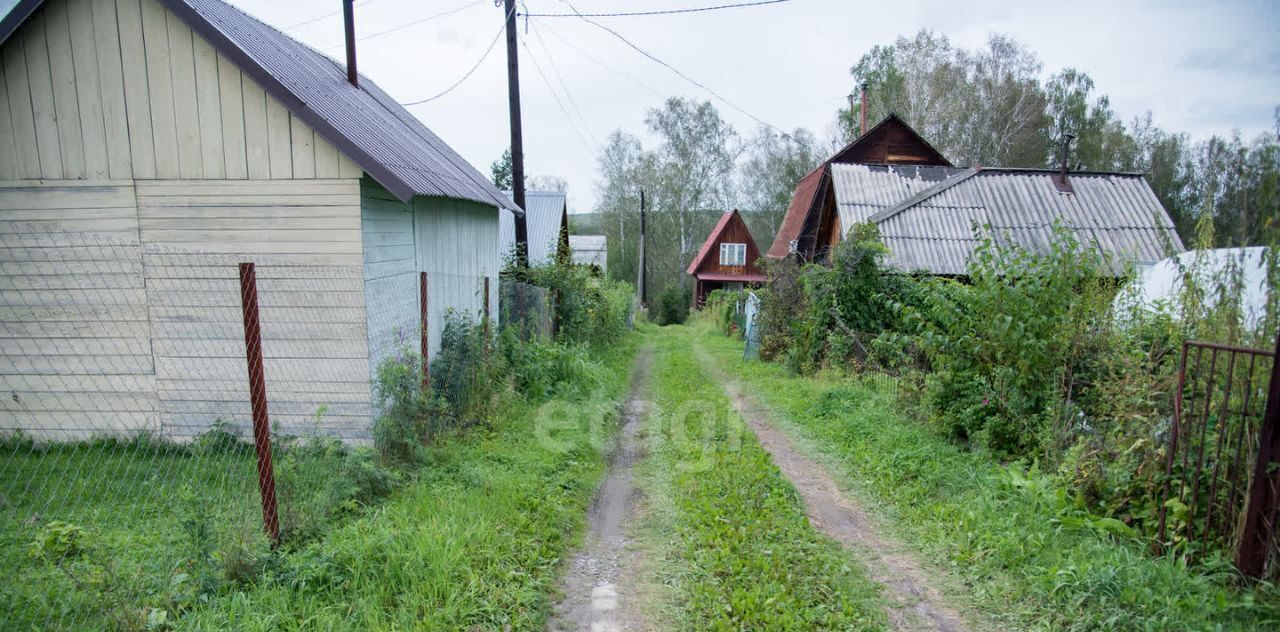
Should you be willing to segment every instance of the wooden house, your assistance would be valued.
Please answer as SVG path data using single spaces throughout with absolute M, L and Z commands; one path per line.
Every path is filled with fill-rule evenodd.
M 567 197 L 563 191 L 527 191 L 525 195 L 525 212 L 527 235 L 528 258 L 530 265 L 541 265 L 567 259 L 569 255 Z M 515 243 L 515 213 L 508 211 L 502 211 L 499 238 L 500 256 L 505 258 L 513 255 Z
M 740 213 L 736 209 L 722 215 L 697 254 L 687 268 L 687 273 L 695 278 L 691 305 L 696 309 L 703 305 L 708 294 L 717 289 L 735 290 L 764 283 L 766 277 L 757 265 L 760 253 Z
M 776 259 L 793 256 L 805 261 L 821 261 L 856 223 L 874 223 L 889 252 L 887 264 L 899 271 L 957 277 L 966 275 L 969 260 L 984 232 L 999 245 L 1015 245 L 1033 250 L 1048 248 L 1055 223 L 1072 229 L 1080 240 L 1102 252 L 1119 269 L 1130 263 L 1147 264 L 1184 250 L 1173 223 L 1142 174 L 1131 173 L 1068 171 L 1064 164 L 1057 169 L 957 168 L 901 120 L 892 115 L 830 158 L 799 182 L 784 222 L 767 256 Z
M 370 377 L 399 346 L 418 346 L 420 272 L 429 274 L 431 348 L 438 348 L 445 311 L 479 314 L 483 278 L 498 276 L 499 210 L 520 212 L 506 196 L 371 80 L 220 0 L 19 0 L 0 23 L 0 301 L 3 307 L 5 423 L 54 438 L 141 430 L 179 439 L 202 431 L 216 419 L 242 424 L 250 418 L 236 263 L 250 260 L 258 266 L 265 371 L 272 420 L 290 430 L 316 427 L 353 438 L 367 435 L 375 410 Z M 488 298 L 496 310 L 496 282 Z
M 931 166 L 949 168 L 953 165 L 913 129 L 895 114 L 891 114 L 882 121 L 841 149 L 803 178 L 798 184 L 781 226 L 766 256 L 772 259 L 796 256 L 806 261 L 822 258 L 843 236 L 831 171 L 833 164 L 862 164 L 887 166 Z

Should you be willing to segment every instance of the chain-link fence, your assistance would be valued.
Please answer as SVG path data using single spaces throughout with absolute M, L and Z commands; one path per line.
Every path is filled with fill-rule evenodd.
M 499 300 L 500 308 L 499 326 L 503 329 L 509 329 L 515 333 L 520 340 L 537 340 L 548 341 L 553 339 L 555 331 L 555 298 L 553 292 L 549 289 L 510 279 L 503 278 L 500 282 Z
M 270 561 L 272 548 L 297 546 L 319 536 L 336 521 L 373 503 L 404 480 L 407 465 L 440 430 L 485 418 L 502 386 L 487 359 L 495 350 L 488 316 L 501 305 L 496 278 L 331 264 L 323 256 L 210 254 L 155 247 L 126 239 L 49 232 L 28 227 L 1 236 L 5 285 L 0 286 L 0 380 L 6 389 L 0 423 L 0 570 L 9 579 L 0 596 L 0 629 L 105 629 L 162 627 L 230 583 L 252 581 Z M 547 298 L 526 287 L 532 304 Z

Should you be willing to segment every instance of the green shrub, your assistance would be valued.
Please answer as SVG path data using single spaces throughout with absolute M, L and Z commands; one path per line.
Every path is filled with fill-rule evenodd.
M 1045 434 L 1061 415 L 1066 386 L 1083 355 L 1084 345 L 1110 307 L 1113 293 L 1104 282 L 1110 275 L 1097 250 L 1082 245 L 1068 227 L 1056 226 L 1049 247 L 1039 252 L 1016 246 L 998 247 L 990 236 L 984 236 L 971 258 L 967 285 L 941 280 L 931 281 L 920 305 L 906 309 L 935 368 L 931 397 L 937 417 L 958 437 L 972 439 L 993 450 L 1014 455 L 1037 455 L 1046 447 Z
M 666 286 L 659 296 L 657 304 L 653 311 L 653 318 L 655 323 L 661 326 L 677 324 L 682 324 L 687 320 L 689 312 L 689 296 L 687 290 L 679 283 Z
M 555 310 L 555 341 L 571 344 L 585 344 L 597 347 L 612 344 L 618 341 L 628 330 L 635 290 L 628 284 L 610 280 L 595 273 L 590 267 L 566 262 L 555 263 L 520 269 L 508 266 L 503 272 L 505 278 L 551 289 Z

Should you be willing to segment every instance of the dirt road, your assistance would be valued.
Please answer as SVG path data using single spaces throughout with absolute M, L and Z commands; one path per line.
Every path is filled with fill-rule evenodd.
M 695 343 L 694 351 L 707 373 L 721 383 L 734 408 L 753 431 L 762 447 L 769 453 L 783 474 L 796 487 L 804 501 L 810 522 L 820 531 L 842 544 L 864 563 L 872 577 L 884 586 L 884 593 L 890 600 L 888 615 L 892 630 L 930 630 L 957 632 L 969 629 L 955 608 L 948 605 L 919 562 L 906 553 L 901 545 L 875 531 L 865 511 L 839 490 L 835 482 L 822 466 L 797 450 L 790 439 L 769 421 L 767 411 L 761 407 L 717 366 L 714 359 Z
M 643 456 L 637 433 L 648 410 L 647 388 L 653 350 L 644 347 L 638 354 L 616 446 L 611 455 L 607 477 L 598 491 L 589 513 L 589 526 L 583 545 L 570 561 L 562 586 L 564 598 L 556 607 L 548 626 L 548 630 L 606 632 L 647 630 L 651 628 L 631 598 L 638 592 L 630 587 L 636 552 L 632 550 L 625 528 L 635 513 L 639 492 L 632 480 L 632 465 Z

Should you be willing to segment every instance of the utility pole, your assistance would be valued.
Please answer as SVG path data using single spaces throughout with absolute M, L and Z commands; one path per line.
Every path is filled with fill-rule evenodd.
M 641 306 L 647 306 L 647 264 L 646 241 L 645 198 L 645 194 L 642 188 L 640 192 L 640 216 L 639 283 L 639 291 Z
M 525 185 L 520 103 L 517 45 L 517 31 L 515 9 L 515 0 L 505 0 L 504 6 L 506 27 L 506 40 L 508 64 L 509 106 L 510 114 L 512 173 L 512 190 L 514 203 L 523 211 L 525 207 Z M 517 267 L 528 268 L 528 242 L 526 217 L 522 214 L 514 218 L 515 237 L 517 253 Z

